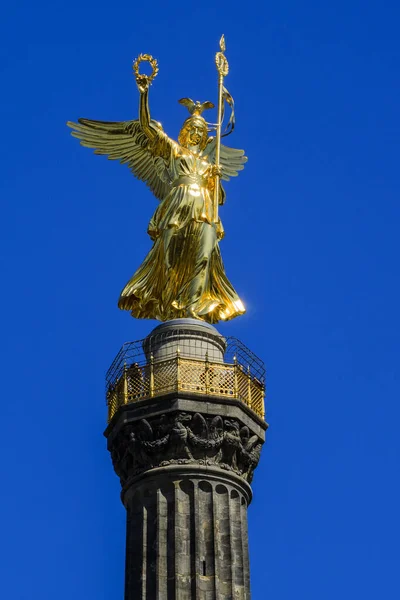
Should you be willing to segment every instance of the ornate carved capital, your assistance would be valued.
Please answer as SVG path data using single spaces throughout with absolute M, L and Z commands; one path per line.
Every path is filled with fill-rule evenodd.
M 234 419 L 221 416 L 210 416 L 198 412 L 194 414 L 180 411 L 147 418 L 125 424 L 115 437 L 109 438 L 108 445 L 115 470 L 121 480 L 122 486 L 129 479 L 153 468 L 176 464 L 189 464 L 208 465 L 234 472 L 251 484 L 254 470 L 259 462 L 263 440 L 253 434 L 247 426 Z

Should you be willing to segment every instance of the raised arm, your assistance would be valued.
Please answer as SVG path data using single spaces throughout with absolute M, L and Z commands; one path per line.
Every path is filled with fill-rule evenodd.
M 139 119 L 140 125 L 142 130 L 149 139 L 149 140 L 153 141 L 156 136 L 156 132 L 151 123 L 148 99 L 149 85 L 148 77 L 140 75 L 136 77 L 136 82 L 140 93 L 139 112 Z

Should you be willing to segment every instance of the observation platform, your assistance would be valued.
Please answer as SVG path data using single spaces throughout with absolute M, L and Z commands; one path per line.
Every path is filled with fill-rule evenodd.
M 225 398 L 241 401 L 260 418 L 265 419 L 265 364 L 241 342 L 233 337 L 223 337 L 213 326 L 191 319 L 178 319 L 158 325 L 146 339 L 125 343 L 115 358 L 106 375 L 106 400 L 108 408 L 108 423 L 121 406 L 176 392 L 187 393 L 204 397 Z

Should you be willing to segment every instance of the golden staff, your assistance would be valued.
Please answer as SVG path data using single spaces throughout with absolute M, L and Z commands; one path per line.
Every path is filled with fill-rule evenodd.
M 216 167 L 220 167 L 220 157 L 221 135 L 223 108 L 223 87 L 224 77 L 228 75 L 229 69 L 229 65 L 224 53 L 226 49 L 224 35 L 222 35 L 219 43 L 220 47 L 220 51 L 216 53 L 215 60 L 218 73 L 218 112 L 216 136 L 216 142 L 215 163 Z M 218 223 L 219 192 L 220 182 L 220 177 L 218 174 L 215 179 L 214 210 L 214 222 Z

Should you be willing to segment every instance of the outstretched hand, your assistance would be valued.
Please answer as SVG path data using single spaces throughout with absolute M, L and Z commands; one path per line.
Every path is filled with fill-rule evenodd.
M 136 78 L 136 83 L 140 93 L 144 93 L 148 90 L 150 83 L 149 78 L 145 75 L 137 75 Z

